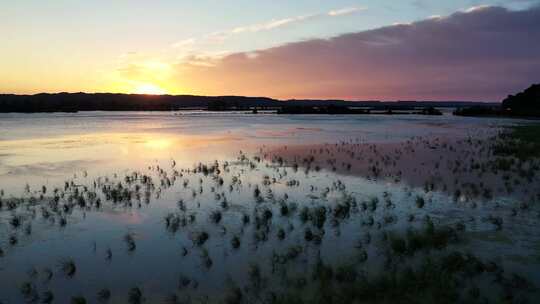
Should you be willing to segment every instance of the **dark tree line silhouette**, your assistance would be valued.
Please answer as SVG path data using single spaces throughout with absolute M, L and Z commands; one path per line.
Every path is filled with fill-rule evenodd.
M 220 102 L 227 104 L 253 104 L 263 106 L 275 106 L 279 101 L 268 98 L 259 97 L 223 96 L 215 97 L 184 95 L 172 96 L 174 95 L 150 95 L 128 94 L 96 93 L 92 94 L 82 93 L 67 93 L 49 94 L 43 93 L 34 95 L 12 95 L 10 94 L 0 95 L 0 112 L 66 112 L 89 111 L 166 111 L 190 108 L 207 108 L 211 103 Z
M 540 84 L 534 84 L 522 92 L 518 93 L 515 95 L 509 95 L 502 103 L 503 109 L 510 111 L 513 115 L 528 116 L 540 116 Z
M 217 111 L 270 109 L 275 110 L 281 109 L 287 111 L 298 109 L 302 112 L 309 111 L 313 107 L 324 107 L 333 113 L 344 112 L 343 108 L 367 107 L 381 111 L 391 109 L 445 107 L 459 107 L 482 104 L 478 103 L 447 101 L 442 102 L 428 101 L 409 101 L 383 102 L 375 100 L 361 101 L 301 99 L 281 100 L 263 97 L 229 96 L 163 95 L 119 94 L 111 93 L 42 93 L 33 95 L 0 94 L 0 113 L 18 112 L 23 113 L 46 112 L 110 111 L 173 111 L 185 109 L 200 109 Z
M 455 115 L 464 116 L 493 116 L 516 117 L 540 117 L 540 84 L 534 84 L 522 92 L 518 93 L 515 95 L 510 95 L 502 101 L 502 103 L 498 106 L 481 106 L 477 105 L 458 109 L 454 112 Z

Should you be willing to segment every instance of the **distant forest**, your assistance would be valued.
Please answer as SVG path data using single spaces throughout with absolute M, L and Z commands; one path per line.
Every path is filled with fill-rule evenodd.
M 390 102 L 368 101 L 322 100 L 288 100 L 284 101 L 263 97 L 225 96 L 164 95 L 148 95 L 126 94 L 98 93 L 91 94 L 87 93 L 58 93 L 54 94 L 40 93 L 42 94 L 27 95 L 0 94 L 0 113 L 18 112 L 22 113 L 45 112 L 109 111 L 173 111 L 187 109 L 198 109 L 222 111 L 233 110 L 248 110 L 257 109 L 262 110 L 266 109 L 275 110 L 287 107 L 322 107 L 326 106 L 349 107 L 371 107 L 375 108 L 400 107 L 459 107 L 475 105 L 488 105 L 484 103 L 456 102 L 433 102 L 425 101 L 421 102 L 407 101 Z
M 502 101 L 502 108 L 508 111 L 515 115 L 526 116 L 530 115 L 533 116 L 540 117 L 540 84 L 534 84 L 522 92 L 518 93 L 515 95 L 510 95 Z
M 540 118 L 540 84 L 534 84 L 525 90 L 514 95 L 510 95 L 502 101 L 500 105 L 496 107 L 482 107 L 477 105 L 465 108 L 457 109 L 454 113 L 455 115 L 466 116 L 492 116 L 515 117 L 521 117 Z

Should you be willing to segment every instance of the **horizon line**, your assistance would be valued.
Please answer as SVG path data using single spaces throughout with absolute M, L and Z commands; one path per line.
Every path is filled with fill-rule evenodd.
M 110 92 L 86 92 L 82 91 L 74 92 L 60 91 L 62 92 L 50 92 L 28 93 L 0 93 L 0 96 L 4 95 L 17 96 L 57 95 L 66 94 L 76 95 L 75 94 L 95 95 L 99 94 L 108 95 L 144 96 L 147 97 L 199 97 L 216 98 L 223 97 L 254 98 L 268 99 L 281 102 L 294 101 L 326 101 L 330 102 L 334 101 L 343 102 L 377 102 L 381 103 L 402 102 L 425 102 L 448 103 L 456 102 L 465 103 L 502 103 L 502 101 L 490 101 L 488 100 L 478 101 L 463 99 L 415 99 L 371 99 L 373 98 L 365 99 L 354 99 L 332 98 L 289 98 L 285 99 L 266 96 L 231 95 L 207 95 L 185 94 L 150 94 L 132 93 Z

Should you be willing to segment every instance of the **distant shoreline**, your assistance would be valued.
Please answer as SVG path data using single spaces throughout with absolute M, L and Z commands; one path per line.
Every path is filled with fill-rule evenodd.
M 46 93 L 31 95 L 0 94 L 0 113 L 51 113 L 55 112 L 70 113 L 89 111 L 170 111 L 193 110 L 232 111 L 247 111 L 282 110 L 291 107 L 318 107 L 363 108 L 378 111 L 418 110 L 424 108 L 458 108 L 474 106 L 500 106 L 500 103 L 486 102 L 452 101 L 386 101 L 370 100 L 364 101 L 304 99 L 280 100 L 264 97 L 230 96 L 163 95 L 112 94 L 108 93 L 65 93 L 47 94 Z

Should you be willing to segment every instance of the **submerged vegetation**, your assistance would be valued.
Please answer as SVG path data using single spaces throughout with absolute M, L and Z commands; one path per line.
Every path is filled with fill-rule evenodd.
M 24 195 L 17 197 L 0 192 L 0 274 L 7 270 L 15 274 L 16 288 L 0 292 L 0 302 L 25 301 L 29 302 L 114 303 L 397 303 L 527 303 L 538 297 L 539 278 L 522 271 L 521 264 L 505 260 L 505 256 L 524 250 L 523 256 L 531 255 L 531 245 L 524 240 L 535 242 L 540 216 L 539 201 L 539 164 L 537 126 L 519 126 L 511 129 L 451 140 L 435 137 L 416 137 L 394 146 L 364 143 L 358 140 L 308 147 L 297 150 L 293 147 L 262 149 L 253 156 L 241 152 L 236 160 L 196 164 L 190 168 L 178 168 L 175 161 L 150 165 L 147 170 L 129 171 L 99 177 L 76 176 L 59 186 L 26 186 Z M 54 243 L 63 255 L 38 259 L 33 249 L 43 245 L 38 241 L 41 233 L 49 233 L 62 240 Z M 538 262 L 527 261 L 527 267 L 539 270 Z M 123 277 L 113 271 L 124 271 Z
M 512 156 L 516 157 L 521 160 L 523 160 L 540 157 L 540 124 L 530 124 L 526 125 L 522 125 L 512 126 L 499 134 L 500 139 L 494 147 L 494 152 L 496 155 L 507 156 L 511 157 Z

